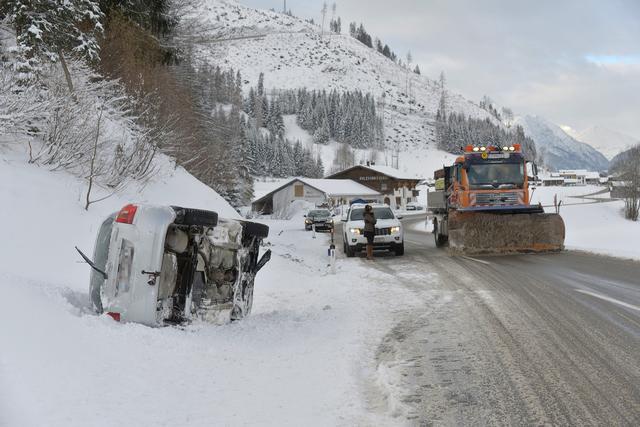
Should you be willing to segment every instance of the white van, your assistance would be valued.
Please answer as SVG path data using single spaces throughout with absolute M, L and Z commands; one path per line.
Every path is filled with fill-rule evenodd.
M 135 205 L 130 204 L 110 216 L 102 223 L 96 240 L 93 261 L 78 250 L 83 258 L 91 265 L 90 296 L 96 313 L 106 313 L 120 322 L 136 322 L 151 326 L 183 323 L 195 318 L 210 322 L 219 323 L 240 319 L 249 314 L 252 306 L 255 275 L 271 257 L 270 249 L 259 259 L 260 244 L 268 234 L 268 226 L 246 221 L 219 219 L 216 212 L 170 206 Z

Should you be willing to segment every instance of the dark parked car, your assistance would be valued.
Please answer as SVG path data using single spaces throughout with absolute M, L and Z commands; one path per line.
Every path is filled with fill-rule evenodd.
M 314 225 L 316 230 L 329 230 L 333 229 L 334 224 L 333 220 L 333 216 L 329 210 L 325 209 L 318 209 L 312 210 L 305 216 L 305 230 L 310 231 Z

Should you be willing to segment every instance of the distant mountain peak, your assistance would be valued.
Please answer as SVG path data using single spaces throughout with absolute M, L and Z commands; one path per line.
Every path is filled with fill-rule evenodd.
M 593 125 L 578 133 L 576 139 L 589 145 L 600 151 L 610 160 L 618 154 L 635 145 L 640 143 L 638 139 L 612 129 L 598 125 Z
M 586 169 L 594 171 L 608 170 L 609 160 L 601 153 L 591 146 L 575 139 L 559 126 L 542 117 L 531 115 L 521 117 L 517 117 L 515 122 L 523 127 L 525 134 L 534 140 L 539 154 L 546 166 L 553 170 L 568 169 Z

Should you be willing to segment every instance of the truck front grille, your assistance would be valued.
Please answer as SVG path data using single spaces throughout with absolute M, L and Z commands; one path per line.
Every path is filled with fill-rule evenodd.
M 519 204 L 519 198 L 517 192 L 506 192 L 502 193 L 475 193 L 475 204 L 480 206 L 493 205 L 514 205 Z

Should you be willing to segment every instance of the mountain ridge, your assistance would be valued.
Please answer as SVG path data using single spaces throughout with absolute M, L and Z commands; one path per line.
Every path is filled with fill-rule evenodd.
M 526 134 L 534 139 L 540 159 L 546 166 L 554 170 L 567 169 L 588 169 L 596 171 L 603 171 L 608 169 L 609 161 L 603 154 L 588 144 L 579 141 L 572 137 L 559 126 L 544 118 L 534 115 L 526 115 L 515 118 L 515 122 L 523 127 Z

